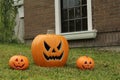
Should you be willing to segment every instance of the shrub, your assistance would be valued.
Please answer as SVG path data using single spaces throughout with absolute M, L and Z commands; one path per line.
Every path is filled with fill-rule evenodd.
M 14 19 L 15 19 L 16 10 L 15 7 L 12 6 L 13 2 L 13 0 L 0 0 L 0 41 L 3 42 L 11 42 L 12 41 L 13 31 L 13 30 L 15 23 Z

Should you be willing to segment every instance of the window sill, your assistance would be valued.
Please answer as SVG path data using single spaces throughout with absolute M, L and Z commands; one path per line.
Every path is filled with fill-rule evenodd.
M 72 40 L 81 39 L 85 39 L 96 38 L 97 32 L 97 30 L 94 30 L 90 31 L 85 31 L 77 32 L 63 33 L 59 34 L 63 36 L 68 40 Z

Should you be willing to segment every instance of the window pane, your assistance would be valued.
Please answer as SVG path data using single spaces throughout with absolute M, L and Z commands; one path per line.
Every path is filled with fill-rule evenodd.
M 87 6 L 82 6 L 82 17 L 87 17 Z
M 81 12 L 81 8 L 80 7 L 76 7 L 75 10 L 75 17 L 77 18 L 81 18 L 82 16 Z
M 74 8 L 70 8 L 72 9 L 69 9 L 69 19 L 73 19 L 74 17 Z
M 85 19 L 82 19 L 82 29 L 83 31 L 88 29 L 87 26 L 87 18 L 83 18 Z
M 67 0 L 61 0 L 62 8 L 64 9 L 68 8 Z
M 68 0 L 69 8 L 76 7 L 74 6 L 79 6 L 83 3 L 82 2 L 81 0 Z
M 71 32 L 75 31 L 75 28 L 74 23 L 75 25 L 74 21 L 75 20 L 71 20 L 69 23 L 69 31 Z
M 67 9 L 63 9 L 62 12 L 62 20 L 67 20 L 68 18 L 68 13 Z
M 75 0 L 75 6 L 80 6 L 81 2 L 81 0 Z
M 76 20 L 76 31 L 81 31 L 81 27 L 82 27 L 81 23 L 81 19 L 77 19 L 79 20 Z
M 75 6 L 75 0 L 68 0 L 69 2 L 69 8 L 71 8 Z
M 87 0 L 82 0 L 82 5 L 87 4 Z
M 64 21 L 62 24 L 62 30 L 61 28 L 62 32 L 68 32 L 68 21 Z

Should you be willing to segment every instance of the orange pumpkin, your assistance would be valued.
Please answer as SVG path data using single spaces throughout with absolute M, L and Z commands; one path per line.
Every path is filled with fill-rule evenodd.
M 20 55 L 15 55 L 11 57 L 9 61 L 9 66 L 14 69 L 19 70 L 24 70 L 28 68 L 29 64 L 28 58 L 24 56 Z
M 79 69 L 86 70 L 90 70 L 94 68 L 94 60 L 91 58 L 87 56 L 82 56 L 78 58 L 76 62 L 76 64 Z
M 62 36 L 53 34 L 47 34 L 45 35 L 39 35 L 36 37 L 35 38 L 32 43 L 31 50 L 32 48 L 32 55 L 35 63 L 40 66 L 45 67 L 55 67 L 64 66 L 66 62 L 67 61 L 69 48 L 67 40 Z

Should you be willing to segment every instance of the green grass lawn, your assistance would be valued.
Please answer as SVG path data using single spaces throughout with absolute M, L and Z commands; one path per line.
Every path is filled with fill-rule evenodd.
M 69 54 L 68 60 L 67 61 L 66 66 L 62 67 L 51 68 L 45 67 L 40 67 L 35 65 L 32 58 L 30 46 L 19 44 L 0 44 L 0 80 L 120 80 L 120 52 L 116 52 L 110 51 L 101 50 L 90 48 L 78 48 L 70 49 Z M 18 54 L 20 53 L 25 56 L 27 56 L 30 62 L 29 68 L 28 69 L 23 71 L 19 70 L 14 70 L 9 67 L 8 62 L 11 56 Z M 79 56 L 83 56 L 81 55 L 86 55 L 92 57 L 95 61 L 95 66 L 94 70 L 81 70 L 77 68 L 76 67 L 76 61 Z

